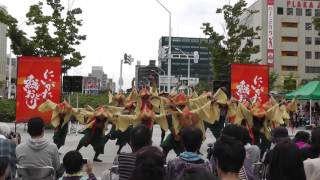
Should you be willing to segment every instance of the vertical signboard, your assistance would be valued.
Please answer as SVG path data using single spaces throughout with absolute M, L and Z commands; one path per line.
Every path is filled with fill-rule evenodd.
M 254 103 L 258 101 L 263 103 L 268 101 L 269 81 L 269 69 L 268 65 L 250 64 L 231 64 L 231 95 L 235 98 L 241 102 L 250 102 Z
M 61 61 L 62 61 L 60 57 L 42 57 L 26 56 L 18 57 L 17 89 L 16 110 L 16 119 L 17 123 L 23 122 L 27 122 L 30 118 L 35 117 L 41 117 L 47 122 L 49 122 L 51 117 L 51 113 L 42 113 L 38 111 L 38 106 L 48 99 L 56 103 L 60 103 L 61 87 Z
M 267 43 L 267 64 L 271 67 L 275 66 L 274 65 L 274 0 L 267 0 L 268 13 L 267 18 L 267 38 L 268 38 Z

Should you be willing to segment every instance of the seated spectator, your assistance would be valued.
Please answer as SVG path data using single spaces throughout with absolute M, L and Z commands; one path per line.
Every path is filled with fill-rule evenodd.
M 28 132 L 31 137 L 26 142 L 21 144 L 17 146 L 16 151 L 17 158 L 17 162 L 20 166 L 27 167 L 42 167 L 49 166 L 53 167 L 56 171 L 58 176 L 62 176 L 62 169 L 60 163 L 59 155 L 57 146 L 44 138 L 44 121 L 40 118 L 36 117 L 29 120 L 28 123 Z
M 119 180 L 127 180 L 131 177 L 133 172 L 135 168 L 136 156 L 136 152 L 140 150 L 142 148 L 146 146 L 148 146 L 152 144 L 152 134 L 150 130 L 144 125 L 138 125 L 132 129 L 130 136 L 130 140 L 129 144 L 132 150 L 132 153 L 122 153 L 117 156 L 114 162 L 114 165 L 118 165 Z M 108 180 L 110 177 L 108 173 L 108 171 L 104 171 L 101 180 Z
M 165 176 L 165 167 L 164 169 L 165 160 L 164 156 L 161 150 L 158 148 L 154 146 L 147 146 L 142 148 L 137 152 L 136 159 L 135 169 L 130 180 L 164 180 Z
M 306 179 L 309 180 L 319 180 L 320 178 L 320 157 L 318 158 L 312 159 L 308 159 L 303 162 L 304 164 L 304 168 L 306 176 Z
M 217 180 L 218 178 L 213 176 L 213 174 L 212 173 L 207 171 L 206 169 L 202 168 L 190 168 L 185 170 L 183 175 L 181 176 L 179 180 L 198 180 L 196 179 L 203 180 Z
M 212 168 L 211 165 L 208 160 L 205 159 L 198 153 L 200 149 L 203 139 L 201 130 L 197 128 L 193 127 L 188 127 L 181 130 L 181 137 L 182 143 L 185 149 L 186 150 L 182 153 L 176 158 L 168 162 L 167 171 L 167 179 L 174 180 L 176 180 L 183 176 L 185 170 L 196 167 L 203 168 L 207 170 L 208 172 L 212 172 Z
M 306 179 L 303 165 L 302 155 L 298 147 L 293 143 L 286 141 L 277 144 L 274 148 L 271 153 L 271 159 L 269 169 L 269 179 L 274 180 L 304 180 Z
M 87 160 L 85 162 L 81 154 L 77 151 L 70 151 L 64 156 L 63 161 L 63 165 L 65 169 L 65 175 L 58 180 L 96 180 L 96 178 L 92 171 L 93 167 L 92 168 L 92 163 Z M 85 171 L 87 174 L 87 176 L 83 176 L 82 171 L 83 166 L 85 167 Z
M 310 144 L 309 146 L 309 141 L 310 137 L 309 133 L 304 131 L 300 131 L 296 133 L 294 140 L 295 143 L 299 149 L 306 148 L 310 148 L 311 146 Z
M 5 123 L 0 123 L 0 157 L 8 157 L 10 162 L 11 172 L 14 175 L 16 171 L 16 146 L 19 142 L 19 137 L 21 136 L 16 136 L 12 133 L 11 132 L 10 127 Z
M 309 158 L 311 159 L 318 158 L 320 154 L 320 127 L 315 127 L 311 132 L 311 147 L 302 148 L 301 150 L 303 154 L 303 158 L 304 160 Z
M 10 179 L 11 179 L 10 176 L 10 162 L 8 157 L 1 157 L 0 155 L 0 180 L 5 180 L 9 178 Z
M 245 149 L 243 145 L 240 141 L 235 139 L 235 138 L 221 134 L 223 135 L 218 139 L 214 145 L 213 154 L 215 164 L 216 164 L 218 176 L 219 176 L 221 180 L 238 180 L 239 178 L 239 172 L 243 165 L 246 154 Z

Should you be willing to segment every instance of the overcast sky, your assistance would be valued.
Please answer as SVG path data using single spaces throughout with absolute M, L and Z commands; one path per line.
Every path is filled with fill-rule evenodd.
M 103 66 L 104 72 L 118 84 L 120 61 L 124 53 L 131 54 L 135 60 L 134 64 L 130 66 L 126 64 L 123 68 L 124 82 L 124 87 L 128 88 L 134 75 L 134 66 L 137 60 L 141 60 L 142 64 L 147 64 L 150 59 L 156 60 L 158 55 L 159 40 L 161 36 L 168 36 L 169 27 L 168 26 L 168 13 L 154 0 L 61 0 L 65 6 L 71 6 L 73 1 L 73 8 L 80 7 L 83 11 L 81 17 L 83 20 L 83 25 L 80 30 L 83 34 L 87 35 L 87 40 L 83 42 L 78 48 L 86 57 L 80 67 L 71 70 L 69 74 L 78 75 L 87 75 L 91 70 L 91 66 Z M 200 28 L 203 22 L 211 22 L 214 26 L 215 30 L 222 33 L 223 31 L 223 16 L 215 14 L 216 9 L 229 2 L 229 0 L 160 0 L 172 13 L 172 36 L 197 37 L 204 37 Z M 30 6 L 39 0 L 0 0 L 0 4 L 5 5 L 9 13 L 17 19 L 21 23 L 26 20 L 25 16 Z M 256 0 L 247 0 L 249 6 Z M 25 30 L 27 26 L 25 24 L 20 27 Z M 238 0 L 230 0 L 232 4 Z

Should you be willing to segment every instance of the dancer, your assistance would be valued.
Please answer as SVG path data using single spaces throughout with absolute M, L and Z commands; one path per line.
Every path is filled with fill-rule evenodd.
M 82 121 L 83 118 L 82 118 L 80 113 L 79 113 L 78 109 L 72 107 L 69 103 L 65 101 L 59 104 L 57 104 L 49 100 L 47 100 L 37 108 L 41 112 L 45 112 L 52 111 L 51 124 L 54 128 L 54 131 L 53 142 L 57 145 L 58 149 L 64 145 L 68 131 L 68 123 L 70 119 L 71 116 L 75 116 L 77 121 Z
M 105 136 L 105 132 L 108 122 L 112 122 L 111 121 L 112 114 L 104 107 L 102 106 L 100 107 L 99 107 L 93 112 L 84 111 L 83 113 L 85 113 L 87 117 L 89 117 L 90 120 L 86 128 L 83 132 L 85 134 L 80 140 L 76 150 L 79 151 L 83 146 L 87 147 L 90 144 L 93 148 L 95 152 L 94 159 L 92 160 L 98 162 L 102 162 L 102 160 L 98 159 L 99 154 L 104 154 L 104 148 L 106 141 Z

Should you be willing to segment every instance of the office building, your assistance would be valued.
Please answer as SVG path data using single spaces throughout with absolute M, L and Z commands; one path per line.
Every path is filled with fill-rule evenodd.
M 6 81 L 6 88 L 5 93 L 7 96 L 8 92 L 8 86 L 10 81 L 9 80 L 9 74 L 10 58 L 11 58 L 11 96 L 14 97 L 16 96 L 16 88 L 17 72 L 17 59 L 16 57 L 10 57 L 10 55 L 7 55 L 6 66 L 5 64 Z
M 158 81 L 159 77 L 160 76 L 164 73 L 156 66 L 156 60 L 150 60 L 148 65 L 141 65 L 141 61 L 137 61 L 137 64 L 135 68 L 135 83 L 138 88 L 140 88 L 145 85 L 149 86 L 153 82 L 149 81 L 153 79 L 151 78 L 155 78 L 158 85 Z
M 107 90 L 109 90 L 113 93 L 115 93 L 116 89 L 116 84 L 117 83 L 113 82 L 113 79 L 108 79 L 107 84 Z
M 177 37 L 172 37 L 171 44 L 172 48 L 171 49 L 172 58 L 171 59 L 171 73 L 175 78 L 182 79 L 186 79 L 188 72 L 188 56 L 190 59 L 190 78 L 199 78 L 196 81 L 202 80 L 207 82 L 211 82 L 213 77 L 212 70 L 211 62 L 211 58 L 208 49 L 203 45 L 209 42 L 209 40 L 204 38 Z M 168 47 L 169 39 L 168 37 L 161 37 L 159 41 L 159 57 L 158 61 L 159 67 L 165 71 L 167 76 L 168 61 L 167 56 L 163 59 L 163 50 Z M 195 51 L 197 51 L 199 55 L 198 63 L 194 63 L 193 56 Z
M 0 22 L 0 83 L 1 81 L 3 85 L 4 86 L 0 87 L 0 96 L 4 96 L 4 91 L 6 83 L 6 73 L 5 69 L 7 57 L 7 39 L 6 35 L 7 31 L 7 26 L 4 24 Z M 6 7 L 2 5 L 0 5 L 0 11 L 7 13 Z
M 99 86 L 99 90 L 106 90 L 107 88 L 107 83 L 108 77 L 107 79 L 107 74 L 104 73 L 103 68 L 102 66 L 92 66 L 92 72 L 87 76 L 92 77 L 94 77 L 98 79 L 99 83 L 98 88 Z
M 279 76 L 277 83 L 278 86 L 286 86 L 286 83 L 290 83 L 285 78 L 292 76 L 298 86 L 302 80 L 314 78 L 320 76 L 320 38 L 318 31 L 312 23 L 314 17 L 320 17 L 320 0 L 311 0 L 307 1 L 301 0 L 259 0 L 249 7 L 250 10 L 257 10 L 258 12 L 252 16 L 244 15 L 241 19 L 241 23 L 253 27 L 260 26 L 262 29 L 260 33 L 261 39 L 254 42 L 256 44 L 260 45 L 261 52 L 252 56 L 253 59 L 262 59 L 262 63 L 270 65 L 270 71 L 276 72 Z

